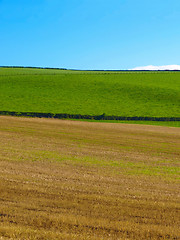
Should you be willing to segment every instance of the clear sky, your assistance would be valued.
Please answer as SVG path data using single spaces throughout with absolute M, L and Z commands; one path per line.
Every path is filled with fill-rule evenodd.
M 180 0 L 28 0 L 0 0 L 0 66 L 10 65 L 27 66 L 56 67 L 61 67 L 77 69 L 126 69 L 133 68 L 137 66 L 154 65 L 163 65 L 180 64 Z

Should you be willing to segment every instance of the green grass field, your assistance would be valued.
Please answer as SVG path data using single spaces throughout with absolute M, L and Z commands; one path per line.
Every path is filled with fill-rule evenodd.
M 0 111 L 39 112 L 82 114 L 99 115 L 103 113 L 108 115 L 125 116 L 170 117 L 180 117 L 180 72 L 126 72 L 78 71 L 47 69 L 11 68 L 0 68 Z
M 92 120 L 80 119 L 82 120 L 78 119 L 71 119 L 74 121 L 80 121 L 97 122 L 114 123 L 119 123 L 134 124 L 151 125 L 163 126 L 176 127 L 180 127 L 180 121 L 143 121 L 137 120 L 139 121 L 128 120 L 124 121 L 126 120 L 119 120 L 121 121 L 115 120 Z

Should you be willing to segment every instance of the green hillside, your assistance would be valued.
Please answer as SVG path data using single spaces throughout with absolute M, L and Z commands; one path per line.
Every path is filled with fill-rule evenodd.
M 108 115 L 125 116 L 174 117 L 180 117 L 180 72 L 115 72 L 93 71 L 74 71 L 66 70 L 44 69 L 18 68 L 0 68 L 0 111 L 35 112 L 61 113 L 80 114 L 98 115 L 104 113 Z

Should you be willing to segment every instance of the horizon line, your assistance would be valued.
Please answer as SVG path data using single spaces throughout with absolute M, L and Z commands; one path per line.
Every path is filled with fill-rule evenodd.
M 179 72 L 180 70 L 176 69 L 172 70 L 172 69 L 142 69 L 114 69 L 116 70 L 110 69 L 80 69 L 67 68 L 61 67 L 63 68 L 59 67 L 45 67 L 29 66 L 0 66 L 0 68 L 24 68 L 41 69 L 58 70 L 62 70 L 79 71 L 110 71 L 115 72 L 120 71 L 137 72 L 157 72 L 168 71 L 173 72 L 171 71 L 175 72 L 173 71 Z

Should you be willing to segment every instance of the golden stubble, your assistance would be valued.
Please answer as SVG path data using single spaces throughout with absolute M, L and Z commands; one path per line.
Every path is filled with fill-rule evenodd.
M 176 239 L 180 238 L 179 227 L 179 186 L 180 132 L 179 128 L 107 123 L 96 123 L 49 119 L 40 119 L 5 117 L 0 117 L 0 239 Z

